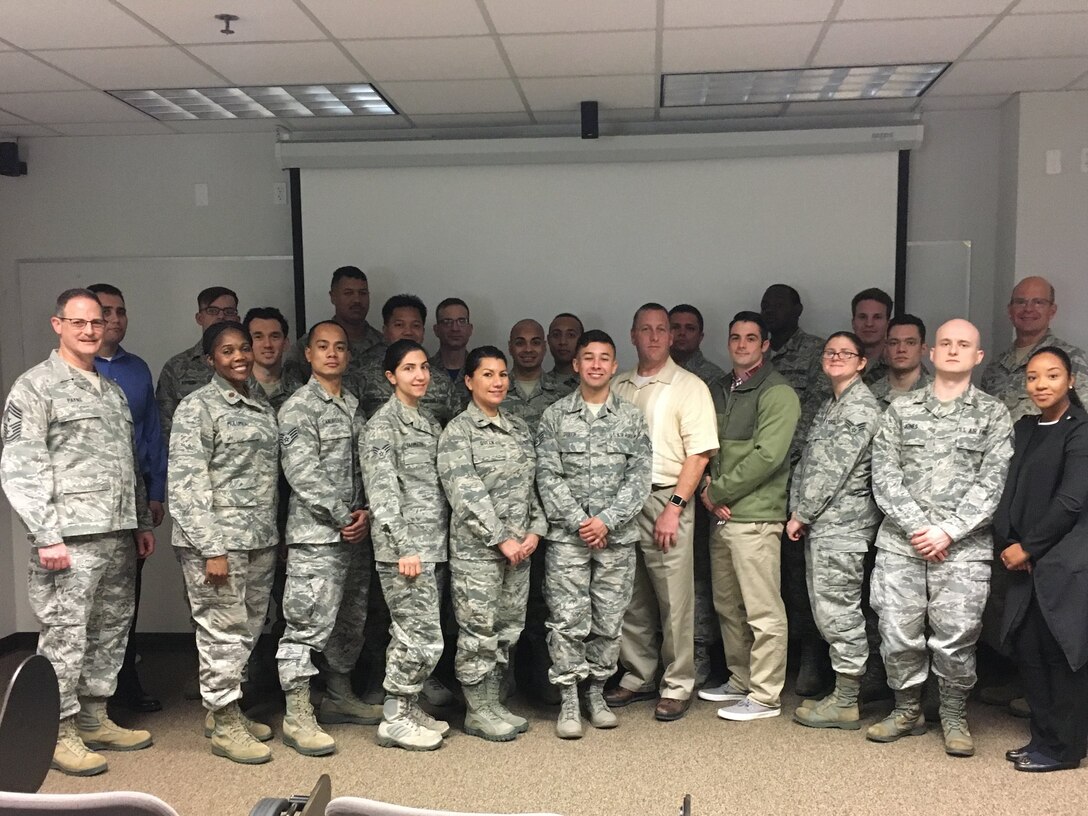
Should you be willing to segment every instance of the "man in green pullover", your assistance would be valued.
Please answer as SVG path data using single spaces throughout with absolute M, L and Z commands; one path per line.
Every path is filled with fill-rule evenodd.
M 760 314 L 743 310 L 734 317 L 729 328 L 728 348 L 734 369 L 711 389 L 717 417 L 720 448 L 712 462 L 700 498 L 716 519 L 710 544 L 712 584 L 730 678 L 720 687 L 700 691 L 700 697 L 726 703 L 717 713 L 722 719 L 742 721 L 778 716 L 785 677 L 787 646 L 787 619 L 780 589 L 780 538 L 787 515 L 787 484 L 790 464 L 788 454 L 800 412 L 799 397 L 766 357 L 770 347 L 768 330 Z

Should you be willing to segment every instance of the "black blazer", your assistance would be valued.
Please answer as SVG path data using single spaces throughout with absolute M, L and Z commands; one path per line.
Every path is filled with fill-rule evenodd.
M 1067 413 L 1045 436 L 1032 438 L 1039 417 L 1026 415 L 1014 424 L 1015 447 L 1004 491 L 994 518 L 995 544 L 999 551 L 1017 540 L 1029 554 L 1034 572 L 1013 571 L 1005 605 L 1002 627 L 1002 642 L 1009 647 L 1029 607 L 1033 585 L 1039 608 L 1074 671 L 1088 664 L 1088 413 L 1072 405 Z

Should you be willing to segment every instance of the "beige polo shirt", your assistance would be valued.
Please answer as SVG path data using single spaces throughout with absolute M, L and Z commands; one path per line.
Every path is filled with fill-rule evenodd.
M 670 357 L 661 370 L 642 385 L 638 385 L 637 369 L 625 372 L 617 376 L 611 385 L 616 394 L 634 403 L 643 411 L 649 427 L 653 452 L 652 481 L 654 485 L 676 485 L 685 458 L 695 454 L 716 452 L 719 446 L 715 410 L 709 390 L 699 377 L 681 368 Z

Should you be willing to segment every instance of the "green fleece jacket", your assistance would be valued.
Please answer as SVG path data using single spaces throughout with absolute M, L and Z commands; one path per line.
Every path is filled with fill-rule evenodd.
M 720 447 L 710 466 L 711 481 L 706 493 L 713 503 L 730 507 L 732 521 L 749 523 L 760 522 L 784 522 L 787 516 L 787 485 L 790 467 L 788 454 L 796 425 L 800 417 L 800 401 L 787 381 L 768 361 L 747 381 L 730 392 L 728 376 L 719 381 L 711 388 L 717 416 Z

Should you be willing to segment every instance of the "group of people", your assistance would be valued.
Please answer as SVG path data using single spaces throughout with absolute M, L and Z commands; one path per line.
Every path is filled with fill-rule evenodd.
M 529 723 L 507 707 L 515 646 L 523 633 L 543 687 L 558 694 L 557 736 L 566 740 L 619 725 L 612 709 L 651 700 L 656 720 L 681 720 L 695 695 L 719 703 L 723 720 L 751 721 L 780 715 L 790 632 L 802 637 L 803 676 L 826 643 L 835 678 L 832 693 L 804 701 L 792 718 L 809 727 L 860 729 L 859 695 L 866 675 L 882 668 L 896 704 L 865 736 L 878 743 L 925 732 L 920 699 L 932 660 L 946 753 L 974 754 L 966 708 L 987 601 L 1004 603 L 1001 639 L 1016 656 L 1032 716 L 1030 742 L 1006 755 L 1019 771 L 1076 768 L 1088 747 L 1088 598 L 1081 583 L 1088 551 L 1088 439 L 1081 396 L 1088 384 L 1085 354 L 1049 333 L 1056 297 L 1045 279 L 1019 282 L 1008 305 L 1017 341 L 983 372 L 981 390 L 970 382 L 983 357 L 978 330 L 964 319 L 942 324 L 930 350 L 923 321 L 894 311 L 886 292 L 866 289 L 853 299 L 851 329 L 820 339 L 801 330 L 802 300 L 788 284 L 770 286 L 758 311 L 738 311 L 728 326 L 728 372 L 702 356 L 703 318 L 696 306 L 646 303 L 634 312 L 630 333 L 638 365 L 619 374 L 614 338 L 563 312 L 546 329 L 532 318 L 513 324 L 507 350 L 472 343 L 467 302 L 449 297 L 435 311 L 439 351 L 429 358 L 422 344 L 428 309 L 415 295 L 396 295 L 383 304 L 381 332 L 368 323 L 369 284 L 362 270 L 342 266 L 331 278 L 332 315 L 291 345 L 286 319 L 274 308 L 252 308 L 241 322 L 236 293 L 216 286 L 197 296 L 201 342 L 168 360 L 153 393 L 146 364 L 120 347 L 128 323 L 122 292 L 107 284 L 62 292 L 52 322 L 59 348 L 15 382 L 3 410 L 2 488 L 31 538 L 29 598 L 41 626 L 39 649 L 57 668 L 62 710 L 53 767 L 80 776 L 107 770 L 99 750 L 138 750 L 151 744 L 151 734 L 114 724 L 105 701 L 118 690 L 136 705 L 153 706 L 126 662 L 142 564 L 167 506 L 197 641 L 205 733 L 215 754 L 250 765 L 270 760 L 273 730 L 241 711 L 242 683 L 273 597 L 283 624 L 274 656 L 286 703 L 282 741 L 303 755 L 334 753 L 330 723 L 377 725 L 378 744 L 420 751 L 438 749 L 451 728 L 418 705 L 445 648 L 444 607 L 456 623 L 453 672 L 466 701 L 465 732 L 490 741 L 513 741 Z M 357 696 L 351 678 L 374 614 L 389 621 L 381 706 Z M 320 666 L 325 692 L 315 710 L 310 689 Z M 728 676 L 712 677 L 718 635 Z M 991 562 L 1003 575 L 1001 598 L 991 598 Z

